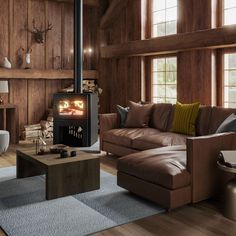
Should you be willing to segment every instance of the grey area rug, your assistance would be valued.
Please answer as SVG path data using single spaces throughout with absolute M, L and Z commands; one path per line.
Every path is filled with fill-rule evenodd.
M 100 190 L 70 196 L 48 201 L 45 200 L 45 181 L 44 176 L 39 176 L 22 179 L 15 179 L 15 167 L 0 168 L 0 225 L 5 232 L 10 236 L 72 236 L 87 235 L 122 224 L 163 212 L 164 210 L 156 205 L 142 199 L 131 194 L 127 191 L 121 188 L 116 185 L 116 177 L 103 171 L 101 173 L 101 186 Z
M 80 150 L 88 153 L 100 153 L 100 141 L 98 137 L 98 141 L 91 146 L 89 147 L 79 147 Z

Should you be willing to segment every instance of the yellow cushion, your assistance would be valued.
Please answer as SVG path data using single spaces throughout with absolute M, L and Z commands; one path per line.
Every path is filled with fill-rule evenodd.
M 174 118 L 171 131 L 176 133 L 180 133 L 194 136 L 196 132 L 195 131 L 195 124 L 199 109 L 200 103 L 186 104 L 182 104 L 179 102 L 176 103 Z

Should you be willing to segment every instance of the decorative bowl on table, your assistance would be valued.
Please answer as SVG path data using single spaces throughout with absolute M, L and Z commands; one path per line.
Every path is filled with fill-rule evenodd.
M 61 152 L 62 151 L 70 147 L 63 144 L 57 144 L 50 147 L 50 153 L 56 154 L 60 154 Z

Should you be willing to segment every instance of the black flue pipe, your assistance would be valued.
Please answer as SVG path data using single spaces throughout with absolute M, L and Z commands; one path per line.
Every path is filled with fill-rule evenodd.
M 74 0 L 74 92 L 77 93 L 82 93 L 83 91 L 83 0 Z

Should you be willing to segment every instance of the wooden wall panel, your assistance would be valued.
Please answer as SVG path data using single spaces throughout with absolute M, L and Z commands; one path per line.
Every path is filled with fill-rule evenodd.
M 32 62 L 32 68 L 43 69 L 45 69 L 45 42 L 44 44 L 40 44 L 36 43 L 35 42 L 33 37 L 31 37 L 31 43 L 29 43 L 29 47 L 32 48 L 31 60 Z M 35 21 L 35 25 L 40 28 L 42 26 L 43 30 L 45 27 L 45 1 L 36 0 L 32 0 L 31 5 L 31 10 L 30 8 L 31 14 L 31 25 L 28 27 L 32 29 L 32 23 L 34 19 Z M 47 33 L 49 34 L 53 34 L 52 30 Z
M 18 56 L 17 58 L 18 50 L 22 47 L 26 52 L 27 48 L 27 32 L 24 27 L 27 27 L 27 1 L 23 0 L 17 0 L 19 1 L 14 1 L 13 10 L 13 15 L 11 16 L 13 19 L 13 35 L 12 39 L 16 39 L 18 40 L 13 40 L 12 51 L 13 49 L 13 58 L 11 58 L 11 61 L 14 68 L 24 68 L 25 64 L 25 58 L 23 58 L 23 62 L 19 61 Z M 19 11 L 20 12 L 20 16 L 22 17 L 19 17 Z
M 73 5 L 69 4 L 64 4 L 62 8 L 62 58 L 63 68 L 68 69 L 72 69 L 73 67 L 74 59 L 73 48 L 74 42 L 73 23 L 73 18 L 74 10 Z
M 46 109 L 52 108 L 53 106 L 53 94 L 58 93 L 56 92 L 60 91 L 61 87 L 61 81 L 57 80 L 54 80 L 50 81 L 46 81 Z
M 28 104 L 27 91 L 28 87 L 27 80 L 17 80 L 19 79 L 12 80 L 12 78 L 9 82 L 10 92 L 10 103 L 14 104 L 18 107 L 19 121 L 19 127 L 21 131 L 23 130 L 24 126 L 24 125 L 28 123 L 28 116 L 27 118 L 28 110 Z
M 97 46 L 98 36 L 98 31 L 97 31 L 99 23 L 98 16 L 98 9 L 85 6 L 84 7 L 83 21 L 84 27 L 83 41 L 84 49 L 92 48 L 92 52 L 91 54 L 87 53 L 84 54 L 84 60 L 83 65 L 84 69 L 92 70 L 96 68 L 97 68 L 98 60 L 98 50 Z M 91 29 L 95 29 L 90 31 L 90 33 L 87 31 Z
M 213 103 L 212 98 L 212 50 L 203 50 L 205 51 L 182 53 L 178 54 L 178 99 L 180 102 L 189 103 L 198 101 L 202 103 L 200 104 L 210 105 Z
M 0 28 L 0 48 L 1 62 L 3 58 L 3 57 L 7 57 L 9 56 L 8 52 L 9 53 L 8 49 L 9 43 L 8 45 L 9 39 L 9 33 L 8 35 L 9 29 L 9 22 L 8 13 L 9 1 L 7 0 L 0 0 L 1 11 L 0 18 L 0 23 L 1 21 Z
M 216 81 L 216 77 L 214 72 L 215 68 L 215 62 L 213 59 L 214 50 L 201 50 L 197 51 L 183 52 L 177 54 L 178 60 L 178 70 L 177 77 L 178 85 L 177 92 L 179 101 L 187 103 L 198 101 L 206 105 L 214 105 L 216 100 L 213 95 L 215 93 L 214 86 Z M 178 33 L 192 32 L 197 30 L 210 29 L 215 23 L 214 17 L 216 17 L 214 9 L 211 8 L 212 0 L 202 0 L 194 1 L 196 0 L 183 1 L 179 0 L 178 3 Z
M 46 96 L 45 92 L 46 90 L 45 85 L 45 81 L 43 80 L 36 80 L 32 81 L 28 81 L 28 123 L 31 124 L 38 123 L 41 119 L 45 118 L 46 102 Z
M 62 40 L 61 36 L 62 32 L 62 24 L 61 19 L 62 21 L 61 9 L 62 5 L 55 2 L 54 2 L 49 1 L 47 5 L 46 19 L 48 20 L 45 20 L 53 25 L 53 30 L 48 32 L 46 36 L 46 69 L 58 69 L 62 68 L 61 59 L 62 61 L 61 54 L 61 50 Z M 70 30 L 73 27 L 69 27 Z
M 101 106 L 101 112 L 108 112 L 116 110 L 116 105 L 119 104 L 124 106 L 128 105 L 129 100 L 137 101 L 141 101 L 141 87 L 142 81 L 141 64 L 142 58 L 140 57 L 132 58 L 123 58 L 102 60 L 99 71 L 100 75 L 99 86 L 103 89 L 103 93 L 100 100 Z M 141 19 L 141 0 L 128 0 L 127 7 L 123 9 L 120 13 L 120 15 L 114 22 L 105 32 L 106 36 L 102 38 L 108 41 L 104 43 L 108 45 L 124 43 L 133 40 L 137 40 L 142 38 Z
M 110 112 L 110 101 L 112 92 L 111 91 L 111 87 L 113 86 L 111 78 L 111 76 L 115 73 L 111 71 L 111 60 L 101 59 L 100 58 L 99 65 L 99 88 L 100 86 L 103 90 L 102 95 L 101 93 L 99 104 L 100 102 L 100 113 Z
M 211 6 L 212 0 L 187 0 L 189 1 L 178 0 L 178 26 L 177 24 L 178 29 L 178 33 L 181 33 L 190 32 L 202 29 L 210 29 L 212 24 L 212 10 Z

